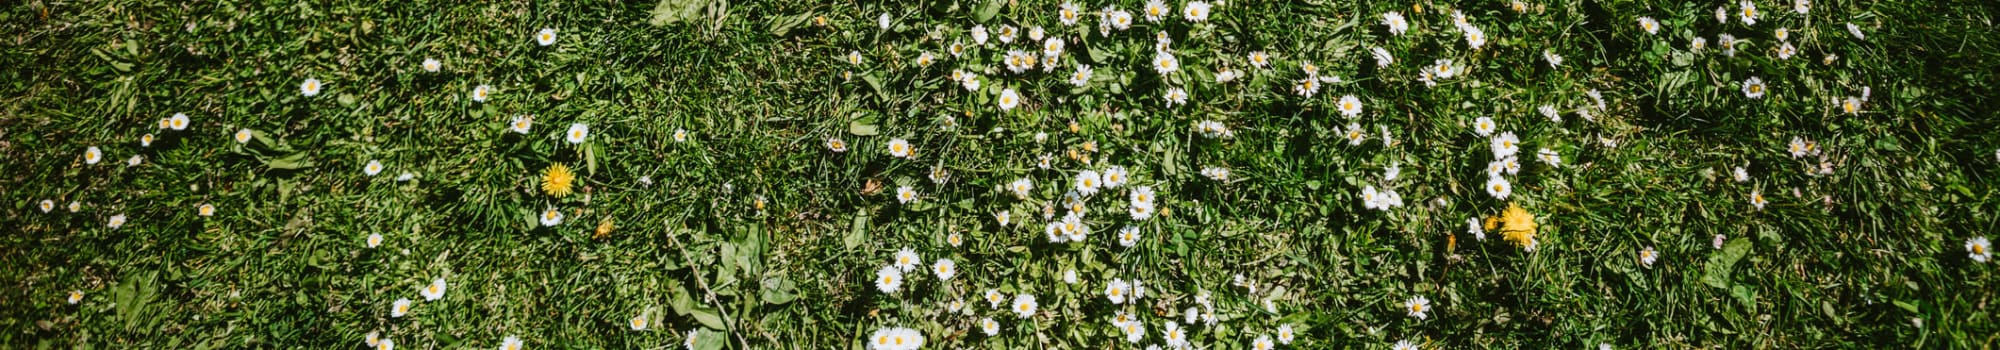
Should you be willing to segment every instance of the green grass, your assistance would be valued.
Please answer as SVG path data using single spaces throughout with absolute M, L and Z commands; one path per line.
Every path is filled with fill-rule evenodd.
M 0 9 L 0 160 L 4 226 L 0 250 L 0 343 L 12 348 L 351 348 L 375 331 L 404 348 L 493 348 L 511 334 L 531 348 L 675 348 L 697 328 L 700 348 L 858 348 L 878 328 L 919 329 L 931 348 L 1124 348 L 1162 343 L 1163 322 L 1180 319 L 1200 292 L 1212 293 L 1218 325 L 1188 325 L 1188 340 L 1205 349 L 1239 349 L 1289 323 L 1299 340 L 1280 348 L 1384 348 L 1406 338 L 1430 348 L 1983 348 L 2000 340 L 1993 265 L 1969 260 L 1964 242 L 1995 230 L 1999 208 L 2000 40 L 1993 37 L 1995 4 L 1973 1 L 1817 1 L 1806 16 L 1763 0 L 1759 24 L 1716 23 L 1714 3 L 1548 1 L 1515 13 L 1506 2 L 1227 1 L 1200 25 L 1176 17 L 1099 36 L 1094 11 L 1114 3 L 1088 2 L 1079 26 L 1059 25 L 1056 1 L 922 1 L 894 4 L 674 1 L 663 3 L 418 1 L 374 3 L 29 1 Z M 1159 215 L 1134 222 L 1122 187 L 1089 198 L 1087 242 L 1048 244 L 1041 205 L 1060 202 L 1078 171 L 1118 165 L 1158 192 Z M 946 55 L 974 24 L 1042 26 L 1069 45 L 1053 73 L 1004 74 L 1006 49 L 1039 51 L 1025 40 Z M 1521 137 L 1523 160 L 1508 201 L 1484 193 L 1490 143 L 1469 129 L 1481 115 Z M 1499 214 L 1511 202 L 1528 209 L 1540 223 L 1537 251 L 1467 233 L 1466 219 Z M 874 275 L 901 247 L 958 264 L 950 282 L 917 272 L 893 295 L 875 290 Z M 1036 295 L 1043 312 L 1026 321 L 979 299 L 987 289 Z M 538 174 L 554 162 L 578 171 L 577 193 L 560 199 L 541 193 Z M 1184 68 L 1164 77 L 1151 69 L 1155 32 L 1166 31 Z M 1291 92 L 1305 61 L 1338 78 L 1309 100 Z M 1149 297 L 1114 306 L 1102 293 L 1111 278 L 1144 280 Z M 1359 194 L 1366 185 L 1397 189 L 1407 205 L 1385 211 L 1365 209 Z M 1422 68 L 1444 57 L 1471 69 L 1430 88 L 1418 80 Z M 1471 50 L 1446 13 L 1463 10 L 1490 38 L 1483 49 Z M 1146 323 L 1146 339 L 1134 345 L 1108 320 L 1122 310 Z M 1785 149 L 1794 136 L 1816 141 L 1824 157 L 1793 158 Z M 984 87 L 969 93 L 947 77 L 954 68 L 978 72 Z M 1229 125 L 1234 138 L 1204 138 L 1191 126 L 1208 119 Z M 1096 77 L 1083 89 L 1063 82 L 1076 62 L 1092 65 Z M 1421 294 L 1435 307 L 1423 321 L 1406 315 L 1400 303 Z M 1391 36 L 1379 21 L 1390 10 L 1409 17 L 1410 33 Z M 416 291 L 437 277 L 450 282 L 444 300 L 424 302 Z M 1334 102 L 1351 93 L 1366 105 L 1360 118 L 1341 117 Z M 1857 96 L 1872 91 L 1860 114 L 1842 114 L 1832 99 Z M 1763 99 L 1744 98 L 1740 83 L 1755 75 L 1770 86 Z M 1119 247 L 1112 233 L 1131 224 L 1144 235 L 1135 248 Z M 1036 184 L 1027 201 L 998 189 L 1023 176 Z M 588 143 L 568 144 L 561 134 L 573 122 L 591 126 Z M 996 100 L 1002 87 L 1021 92 L 1022 107 L 1002 112 Z M 567 214 L 561 226 L 541 227 L 534 216 L 552 207 Z M 1185 106 L 1164 106 L 1163 91 L 1179 86 L 1192 95 Z M 193 118 L 185 132 L 155 127 L 176 112 Z M 912 160 L 885 152 L 892 137 L 914 144 Z M 1372 131 L 1358 146 L 1342 138 L 1350 121 Z M 532 133 L 506 131 L 514 115 L 534 115 Z M 531 36 L 542 27 L 560 31 L 556 45 L 537 46 Z M 1529 158 L 1542 147 L 1562 154 L 1559 168 Z M 417 300 L 410 316 L 388 316 L 397 298 Z M 648 331 L 629 331 L 626 321 L 644 313 L 656 321 Z M 1742 40 L 1731 58 L 1714 39 L 1725 32 Z M 1800 54 L 1778 59 L 1780 26 Z M 1228 84 L 1213 78 L 1222 66 L 1250 73 Z M 1271 52 L 1272 68 L 1251 68 L 1249 52 Z M 326 83 L 320 96 L 300 96 L 304 78 Z M 1386 49 L 1397 62 L 1377 68 L 1371 47 Z M 481 83 L 497 90 L 484 104 L 468 96 Z M 977 330 L 982 316 L 1002 323 L 996 337 Z M 1201 176 L 1209 166 L 1231 169 L 1228 182 Z M 905 184 L 921 194 L 911 205 L 893 198 Z M 1664 24 L 1656 35 L 1638 29 L 1642 15 Z M 1662 255 L 1650 268 L 1636 258 L 1648 246 Z M 1564 111 L 1558 124 L 1536 112 L 1544 104 Z M 1567 58 L 1556 68 L 1541 59 L 1544 48 Z M 1138 16 L 1144 2 L 1121 0 L 1114 5 Z M 83 162 L 89 146 L 103 149 L 103 163 Z M 380 176 L 362 174 L 370 159 L 388 166 Z M 1754 189 L 1771 200 L 1761 211 L 1748 202 Z M 831 136 L 852 144 L 846 153 L 827 150 Z M 443 61 L 442 73 L 423 72 L 425 57 Z M 942 185 L 926 178 L 936 166 L 951 173 Z M 923 51 L 941 58 L 928 68 L 913 63 Z M 239 129 L 255 130 L 252 143 L 231 140 Z M 1735 166 L 1747 168 L 1750 182 L 1730 180 Z M 966 311 L 949 314 L 946 303 L 963 298 Z M 1702 53 L 1688 50 L 1696 36 L 1710 41 Z M 992 218 L 1010 209 L 1014 227 Z

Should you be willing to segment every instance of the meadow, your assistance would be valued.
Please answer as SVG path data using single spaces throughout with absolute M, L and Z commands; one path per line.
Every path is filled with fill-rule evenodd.
M 1993 1 L 1482 1 L 1014 0 L 858 2 L 670 0 L 620 3 L 583 1 L 191 2 L 30 0 L 0 7 L 0 169 L 0 282 L 0 348 L 267 348 L 1104 349 L 1992 348 L 2000 339 L 1990 235 L 2000 223 L 2000 47 Z

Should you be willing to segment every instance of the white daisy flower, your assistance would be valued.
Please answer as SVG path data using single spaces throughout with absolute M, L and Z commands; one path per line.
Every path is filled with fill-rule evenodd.
M 1749 176 L 1746 169 L 1744 167 L 1738 166 L 1733 169 L 1732 173 L 1732 177 L 1735 182 L 1741 183 L 1749 181 Z
M 96 164 L 102 160 L 103 156 L 102 152 L 97 146 L 87 147 L 83 157 L 86 164 Z
M 1859 40 L 1865 40 L 1866 38 L 1859 26 L 1850 22 L 1845 24 L 1846 28 L 1852 36 Z
M 998 31 L 998 38 L 1003 44 L 1012 43 L 1017 34 L 1018 30 L 1012 25 L 1002 25 Z
M 894 265 L 888 265 L 878 269 L 875 284 L 881 293 L 894 293 L 898 291 L 903 282 L 903 269 L 899 268 Z
M 1118 244 L 1123 247 L 1131 247 L 1135 245 L 1141 237 L 1137 227 L 1128 225 L 1121 229 L 1118 234 Z
M 1690 43 L 1690 51 L 1695 52 L 1699 52 L 1704 51 L 1708 43 L 1707 39 L 1703 37 L 1697 37 L 1692 39 Z
M 1163 18 L 1167 16 L 1172 12 L 1171 8 L 1164 4 L 1163 0 L 1150 0 L 1145 7 L 1144 12 L 1146 19 L 1150 22 L 1158 22 Z
M 81 203 L 77 201 L 73 201 L 67 204 L 67 208 L 70 213 L 75 213 L 81 211 Z
M 75 305 L 79 303 L 84 298 L 84 293 L 79 290 L 73 290 L 67 294 L 66 302 L 71 305 Z
M 1649 268 L 1654 264 L 1658 257 L 1658 253 L 1650 245 L 1639 252 L 1639 260 L 1642 264 L 1643 267 Z
M 111 229 L 115 230 L 120 228 L 122 225 L 126 223 L 126 215 L 122 214 L 118 214 L 110 217 L 107 226 Z
M 556 30 L 552 28 L 543 28 L 536 34 L 535 39 L 539 46 L 549 46 L 555 43 L 556 39 Z
M 1269 55 L 1262 51 L 1253 51 L 1247 57 L 1250 63 L 1257 68 L 1268 68 L 1270 59 Z
M 1420 350 L 1416 345 L 1405 339 L 1406 340 L 1401 340 L 1394 344 L 1392 348 L 1394 350 Z
M 1347 126 L 1346 137 L 1350 146 L 1356 146 L 1363 142 L 1366 138 L 1367 134 L 1366 130 L 1361 127 L 1358 123 L 1351 123 Z
M 1227 181 L 1229 178 L 1230 172 L 1227 168 L 1210 166 L 1205 168 L 1201 171 L 1201 174 L 1215 181 Z
M 1761 193 L 1761 190 L 1753 190 L 1751 194 L 1751 203 L 1757 210 L 1761 210 L 1765 207 L 1768 202 Z
M 1849 97 L 1842 101 L 1840 104 L 1842 112 L 1846 114 L 1857 114 L 1863 101 L 1862 99 L 1854 97 Z
M 566 132 L 566 141 L 572 144 L 580 144 L 586 141 L 589 134 L 589 128 L 586 124 L 580 123 L 573 123 Z
M 1411 298 L 1403 304 L 1403 308 L 1407 311 L 1409 315 L 1420 320 L 1427 319 L 1427 312 L 1430 311 L 1430 301 L 1426 298 L 1419 295 Z
M 1202 22 L 1206 20 L 1210 13 L 1210 5 L 1202 1 L 1192 1 L 1184 6 L 1183 13 L 1184 18 L 1191 22 Z
M 1114 304 L 1123 304 L 1129 292 L 1130 285 L 1122 279 L 1114 279 L 1107 284 L 1104 292 L 1105 296 Z
M 1042 26 L 1034 26 L 1028 29 L 1028 39 L 1031 41 L 1043 41 L 1045 36 L 1045 32 Z
M 1729 11 L 1727 10 L 1726 5 L 1721 5 L 1716 8 L 1715 13 L 1715 18 L 1717 19 L 1718 23 L 1725 24 L 1728 22 L 1729 15 Z
M 1347 117 L 1352 118 L 1359 116 L 1362 111 L 1362 103 L 1358 98 L 1352 95 L 1344 95 L 1339 101 L 1338 107 L 1341 114 Z
M 559 225 L 565 216 L 558 210 L 554 208 L 548 208 L 541 214 L 539 219 L 541 224 L 545 227 Z
M 1987 237 L 1983 236 L 1978 236 L 1967 240 L 1966 244 L 1966 248 L 1969 254 L 1969 258 L 1976 262 L 1985 263 L 1991 260 L 1991 246 Z
M 1034 295 L 1023 293 L 1016 296 L 1010 309 L 1020 318 L 1028 318 L 1034 315 L 1038 306 Z
M 1766 94 L 1766 87 L 1760 78 L 1753 76 L 1743 82 L 1741 89 L 1745 96 L 1754 99 L 1760 99 Z
M 1000 325 L 990 317 L 984 317 L 979 322 L 980 329 L 989 337 L 997 335 Z
M 382 339 L 373 347 L 377 350 L 394 350 L 395 346 L 394 340 L 386 339 Z
M 982 25 L 976 25 L 970 29 L 970 35 L 976 44 L 980 45 L 984 45 L 988 42 L 989 35 L 987 28 Z
M 370 160 L 364 167 L 364 174 L 371 177 L 376 175 L 384 170 L 385 166 L 377 160 Z
M 191 122 L 190 117 L 182 113 L 177 113 L 168 119 L 168 127 L 173 130 L 179 131 L 187 128 Z
M 1073 269 L 1066 269 L 1063 273 L 1062 280 L 1065 284 L 1069 284 L 1073 285 L 1079 283 L 1077 272 Z
M 370 348 L 374 348 L 378 346 L 381 340 L 379 335 L 379 331 L 371 331 L 365 335 L 364 340 L 365 344 Z
M 949 259 L 939 259 L 933 264 L 932 269 L 933 274 L 938 277 L 940 281 L 948 281 L 957 273 L 955 263 Z
M 1120 187 L 1129 181 L 1129 175 L 1125 168 L 1121 166 L 1111 166 L 1104 171 L 1101 175 L 1101 179 L 1103 183 L 1103 187 L 1107 189 L 1115 189 Z
M 508 130 L 521 134 L 527 134 L 531 129 L 533 122 L 533 117 L 528 115 L 517 115 L 509 122 Z
M 1511 194 L 1512 190 L 1511 185 L 1505 178 L 1498 176 L 1491 176 L 1485 186 L 1486 191 L 1492 196 L 1497 199 L 1506 200 Z
M 1489 117 L 1483 116 L 1475 119 L 1473 129 L 1476 134 L 1482 137 L 1487 137 L 1497 128 L 1497 124 Z
M 1070 25 L 1074 25 L 1081 19 L 1080 7 L 1072 2 L 1066 1 L 1059 6 L 1058 16 L 1059 22 L 1066 26 Z
M 127 159 L 127 163 L 128 167 L 140 165 L 143 162 L 144 158 L 142 155 L 135 155 Z
M 1796 53 L 1795 47 L 1791 43 L 1787 42 L 1781 44 L 1777 49 L 1777 54 L 1780 60 L 1787 60 Z
M 1402 35 L 1408 30 L 1408 24 L 1404 17 L 1398 12 L 1392 11 L 1382 14 L 1383 19 L 1382 23 L 1387 27 L 1389 32 L 1398 36 Z
M 1487 39 L 1482 30 L 1477 27 L 1468 25 L 1461 28 L 1466 41 L 1469 47 L 1476 50 L 1482 48 Z
M 900 138 L 894 138 L 887 145 L 889 154 L 893 157 L 902 158 L 913 158 L 913 148 L 907 140 Z
M 1077 87 L 1084 87 L 1089 81 L 1092 78 L 1093 72 L 1089 65 L 1078 64 L 1075 71 L 1068 79 L 1067 82 Z
M 421 66 L 424 71 L 429 72 L 435 73 L 441 70 L 441 62 L 435 59 L 427 58 L 422 62 Z
M 1519 139 L 1514 133 L 1510 132 L 1503 132 L 1498 135 L 1490 138 L 1491 150 L 1495 158 L 1505 158 L 1513 156 L 1518 153 L 1519 145 Z
M 52 211 L 55 207 L 55 203 L 53 200 L 43 199 L 38 205 L 39 209 L 44 213 L 48 213 Z
M 904 247 L 894 254 L 894 260 L 892 265 L 905 272 L 914 271 L 921 262 L 921 258 L 912 248 Z
M 1268 335 L 1260 335 L 1251 342 L 1251 350 L 1271 350 L 1274 348 L 1274 344 Z
M 1735 52 L 1734 45 L 1736 40 L 1734 36 L 1729 34 L 1718 34 L 1716 42 L 1722 49 L 1725 56 L 1733 57 Z
M 367 248 L 374 248 L 379 247 L 383 240 L 383 236 L 378 233 L 371 233 L 366 239 L 365 243 Z
M 411 300 L 404 298 L 400 298 L 392 303 L 391 318 L 399 318 L 407 315 L 410 311 L 412 304 Z
M 1277 331 L 1277 341 L 1281 344 L 1289 345 L 1295 337 L 1291 324 L 1282 324 Z
M 1476 239 L 1482 241 L 1485 239 L 1486 235 L 1477 217 L 1468 218 L 1468 232 L 1474 235 Z
M 1651 17 L 1639 17 L 1638 21 L 1640 28 L 1648 34 L 1657 34 L 1660 25 L 1656 20 Z
M 1393 64 L 1395 60 L 1391 53 L 1385 49 L 1380 47 L 1373 47 L 1371 50 L 1372 56 L 1379 67 L 1387 67 Z
M 905 185 L 907 186 L 900 186 L 897 191 L 897 199 L 900 204 L 908 204 L 918 199 L 918 193 L 911 188 L 913 187 Z
M 877 19 L 878 23 L 878 27 L 883 30 L 889 30 L 892 24 L 890 15 L 886 13 L 882 13 Z
M 1153 67 L 1160 75 L 1166 75 L 1174 72 L 1178 70 L 1180 66 L 1180 62 L 1171 52 L 1163 51 L 1158 51 L 1153 59 Z
M 1318 80 L 1310 77 L 1301 80 L 1293 87 L 1293 91 L 1303 97 L 1309 99 L 1315 96 L 1320 89 L 1321 84 Z
M 1754 26 L 1756 23 L 1760 15 L 1757 10 L 1756 5 L 1752 0 L 1741 0 L 1740 3 L 1739 19 L 1747 26 Z
M 1807 14 L 1810 10 L 1810 0 L 1794 0 L 1793 9 L 1797 14 Z
M 320 81 L 314 78 L 307 78 L 300 86 L 301 94 L 307 97 L 312 97 L 318 95 L 322 90 L 322 85 Z
M 1451 59 L 1437 59 L 1430 71 L 1435 72 L 1437 79 L 1447 79 L 1451 78 L 1457 74 L 1463 69 L 1454 65 Z
M 482 84 L 477 86 L 476 86 L 471 95 L 473 102 L 485 102 L 491 93 L 491 87 L 488 85 Z
M 1561 165 L 1561 157 L 1557 152 L 1548 148 L 1542 148 L 1538 150 L 1537 155 L 1538 160 L 1552 167 Z
M 1163 97 L 1165 100 L 1168 107 L 1179 105 L 1185 105 L 1188 99 L 1188 94 L 1184 89 L 1177 87 L 1167 89 Z
M 1006 88 L 1001 91 L 998 101 L 999 108 L 1003 111 L 1010 111 L 1020 104 L 1020 96 L 1013 88 Z
M 447 286 L 447 282 L 442 278 L 436 278 L 428 285 L 419 292 L 424 297 L 426 301 L 435 301 L 440 299 L 444 296 Z

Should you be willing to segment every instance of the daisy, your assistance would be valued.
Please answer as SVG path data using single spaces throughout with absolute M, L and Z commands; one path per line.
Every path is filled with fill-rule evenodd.
M 1072 2 L 1066 1 L 1059 6 L 1058 18 L 1061 23 L 1066 26 L 1070 25 L 1074 25 L 1079 21 L 1081 16 L 1080 11 L 1080 7 Z
M 1754 26 L 1757 22 L 1759 15 L 1755 3 L 1750 0 L 1742 0 L 1740 3 L 1740 19 L 1745 25 Z
M 1127 343 L 1136 343 L 1144 339 L 1145 333 L 1143 323 L 1134 321 L 1136 322 L 1125 322 L 1120 328 L 1125 332 Z
M 1084 87 L 1092 77 L 1093 72 L 1089 65 L 1078 64 L 1075 71 L 1068 79 L 1068 83 L 1077 87 Z
M 1114 279 L 1107 284 L 1104 293 L 1109 300 L 1114 304 L 1123 304 L 1129 292 L 1130 284 L 1121 279 Z
M 75 305 L 79 303 L 84 297 L 84 293 L 79 290 L 73 290 L 69 292 L 67 297 L 66 302 L 71 305 Z
M 421 66 L 424 71 L 433 73 L 438 72 L 441 68 L 441 64 L 438 60 L 427 58 L 422 62 Z
M 1417 346 L 1409 341 L 1410 340 L 1404 339 L 1399 341 L 1393 345 L 1393 350 L 1420 350 Z
M 1734 47 L 1735 41 L 1736 41 L 1734 36 L 1729 34 L 1719 34 L 1717 37 L 1716 43 L 1720 45 L 1725 56 L 1733 57 L 1735 52 Z
M 1347 127 L 1347 132 L 1346 137 L 1348 140 L 1350 146 L 1355 146 L 1364 141 L 1367 135 L 1366 130 L 1361 127 L 1358 123 L 1350 123 Z
M 365 335 L 364 340 L 365 344 L 370 348 L 374 348 L 378 346 L 381 340 L 379 336 L 379 331 L 371 331 Z
M 1020 104 L 1020 95 L 1012 88 L 1006 88 L 1001 91 L 998 101 L 999 108 L 1003 111 L 1010 111 Z
M 955 263 L 949 259 L 939 259 L 933 264 L 932 269 L 933 274 L 937 276 L 940 281 L 949 281 L 956 273 Z
M 1034 314 L 1038 306 L 1034 295 L 1022 293 L 1016 296 L 1010 309 L 1020 318 L 1029 318 Z
M 1866 40 L 1865 36 L 1861 30 L 1859 26 L 1850 22 L 1845 24 L 1846 29 L 1848 30 L 1850 34 L 1858 40 Z
M 1231 172 L 1227 168 L 1219 167 L 1206 167 L 1201 172 L 1201 174 L 1215 181 L 1227 181 Z
M 1271 339 L 1268 335 L 1260 335 L 1252 341 L 1252 350 L 1269 350 L 1273 349 L 1274 345 Z
M 1402 305 L 1407 310 L 1409 315 L 1422 320 L 1427 318 L 1427 312 L 1430 308 L 1430 301 L 1426 298 L 1422 296 L 1414 296 Z
M 1542 54 L 1544 59 L 1548 63 L 1551 68 L 1555 68 L 1560 66 L 1563 61 L 1563 57 L 1559 55 L 1553 53 L 1552 51 L 1545 49 Z
M 523 342 L 518 337 L 510 335 L 511 336 L 504 337 L 501 345 L 500 350 L 520 350 L 523 346 Z
M 1476 118 L 1474 122 L 1474 130 L 1477 135 L 1484 137 L 1488 136 L 1498 127 L 1490 117 L 1481 116 L 1483 117 Z
M 1726 7 L 1726 5 L 1721 5 L 1716 8 L 1715 13 L 1715 17 L 1719 23 L 1726 24 L 1728 20 L 1729 16 L 1729 12 Z
M 111 229 L 115 230 L 120 228 L 127 220 L 124 214 L 110 216 L 107 226 Z
M 441 278 L 437 278 L 419 292 L 424 297 L 426 301 L 435 301 L 442 298 L 444 296 L 447 286 L 445 279 Z
M 997 335 L 1000 325 L 990 317 L 986 317 L 979 320 L 979 325 L 982 331 L 989 337 Z
M 86 147 L 86 151 L 84 155 L 84 160 L 86 164 L 96 164 L 101 161 L 103 157 L 102 152 L 98 147 L 94 146 Z
M 1692 39 L 1690 43 L 1690 51 L 1696 52 L 1700 52 L 1705 49 L 1708 42 L 1707 38 L 1701 37 L 1697 37 Z
M 1649 268 L 1654 264 L 1658 257 L 1658 253 L 1650 245 L 1639 252 L 1639 259 L 1643 266 Z
M 55 202 L 52 200 L 44 199 L 38 205 L 40 209 L 43 213 L 48 213 L 52 211 L 55 206 Z
M 411 307 L 411 301 L 406 298 L 400 298 L 392 303 L 391 318 L 399 318 L 409 314 Z
M 150 145 L 154 139 L 154 135 L 149 133 L 149 134 L 142 135 L 140 139 L 142 147 L 150 147 Z
M 364 171 L 365 175 L 372 177 L 378 174 L 384 170 L 384 165 L 377 160 L 370 160 L 364 167 Z
M 1104 11 L 1106 14 L 1106 19 L 1110 23 L 1109 27 L 1121 30 L 1128 30 L 1132 24 L 1133 18 L 1132 14 L 1123 10 L 1109 7 Z M 1108 35 L 1108 32 L 1104 34 Z
M 1468 232 L 1474 235 L 1477 240 L 1483 241 L 1486 236 L 1483 228 L 1477 216 L 1472 218 L 1468 218 Z
M 320 81 L 314 78 L 307 78 L 300 86 L 301 94 L 307 97 L 312 97 L 318 95 L 322 89 L 322 85 Z
M 1203 22 L 1208 18 L 1210 10 L 1210 5 L 1202 1 L 1193 1 L 1185 5 L 1183 11 L 1184 18 L 1191 22 Z
M 1726 235 L 1718 234 L 1713 237 L 1712 245 L 1714 249 L 1722 249 L 1723 245 L 1726 240 Z
M 1810 0 L 1795 0 L 1793 6 L 1793 10 L 1798 14 L 1807 14 L 1810 9 Z
M 67 204 L 67 208 L 69 212 L 74 213 L 79 212 L 81 208 L 81 203 L 77 201 L 73 201 Z
M 1062 279 L 1065 284 L 1069 284 L 1073 285 L 1078 283 L 1078 279 L 1077 272 L 1073 269 L 1066 269 L 1063 274 L 1063 279 Z
M 533 117 L 526 115 L 516 115 L 509 123 L 509 130 L 521 134 L 528 134 L 533 123 Z
M 1365 208 L 1370 209 L 1386 209 L 1386 208 L 1379 206 L 1382 196 L 1376 188 L 1372 185 L 1365 186 L 1360 197 Z
M 1486 191 L 1492 196 L 1497 199 L 1506 200 L 1512 193 L 1511 184 L 1505 178 L 1498 176 L 1491 176 L 1485 186 Z
M 1746 169 L 1740 166 L 1733 168 L 1732 177 L 1735 182 L 1741 183 L 1749 181 L 1749 176 Z
M 1537 159 L 1550 166 L 1561 166 L 1561 157 L 1556 151 L 1546 148 L 1540 148 L 1537 153 Z
M 1260 68 L 1268 68 L 1270 56 L 1262 51 L 1253 51 L 1248 55 L 1248 59 L 1253 66 Z
M 1989 240 L 1984 236 L 1977 236 L 1966 241 L 1966 248 L 1969 253 L 1969 258 L 1980 263 L 1987 263 L 1991 258 L 1991 246 Z
M 903 281 L 903 270 L 893 265 L 887 265 L 878 270 L 875 279 L 875 285 L 882 293 L 894 293 L 898 291 Z
M 830 137 L 826 142 L 826 147 L 830 150 L 836 153 L 844 153 L 847 149 L 848 146 L 846 142 L 837 137 Z
M 378 350 L 394 350 L 395 346 L 393 341 L 389 339 L 381 339 L 374 347 Z
M 1508 132 L 1503 132 L 1498 135 L 1491 138 L 1491 150 L 1495 158 L 1504 158 L 1514 156 L 1518 151 L 1519 138 L 1510 131 Z
M 1103 182 L 1103 187 L 1109 189 L 1116 189 L 1128 182 L 1129 178 L 1128 172 L 1121 166 L 1111 166 L 1103 172 L 1101 178 Z
M 589 128 L 586 124 L 580 123 L 573 123 L 566 133 L 566 141 L 572 144 L 580 144 L 586 141 L 589 134 Z
M 1788 40 L 1789 32 L 1789 28 L 1780 28 L 1774 29 L 1774 38 L 1775 38 L 1781 41 L 1785 41 Z
M 686 142 L 688 138 L 689 134 L 686 130 L 677 128 L 674 132 L 672 136 L 672 140 L 677 143 Z
M 554 208 L 548 208 L 539 216 L 539 220 L 542 225 L 546 227 L 558 225 L 562 222 L 564 215 L 558 210 Z
M 1440 79 L 1448 79 L 1456 75 L 1459 69 L 1453 63 L 1451 59 L 1438 59 L 1431 70 Z
M 1306 78 L 1301 80 L 1294 86 L 1293 91 L 1303 97 L 1309 99 L 1313 97 L 1320 89 L 1320 83 L 1318 80 L 1311 77 Z
M 1812 147 L 1813 146 L 1800 137 L 1795 136 L 1788 144 L 1788 150 L 1793 158 L 1798 158 L 1807 155 Z
M 1753 76 L 1742 83 L 1742 91 L 1747 98 L 1758 99 L 1764 96 L 1766 92 L 1766 87 L 1760 78 Z
M 1400 36 L 1404 34 L 1408 28 L 1408 24 L 1404 17 L 1398 12 L 1392 11 L 1382 14 L 1383 19 L 1382 22 L 1388 29 L 1390 33 Z
M 1034 26 L 1028 29 L 1028 38 L 1032 41 L 1043 41 L 1045 36 L 1045 32 L 1042 26 Z
M 1167 90 L 1163 97 L 1165 100 L 1168 107 L 1179 105 L 1185 105 L 1188 99 L 1188 94 L 1183 88 L 1175 87 Z
M 168 119 L 168 127 L 173 130 L 179 131 L 184 130 L 190 125 L 190 117 L 182 113 L 177 113 Z
M 376 248 L 381 244 L 383 240 L 383 236 L 378 233 L 373 233 L 368 236 L 365 243 L 367 248 Z
M 1344 95 L 1339 101 L 1339 106 L 1340 113 L 1349 118 L 1357 117 L 1362 111 L 1362 104 L 1359 99 L 1352 95 Z
M 1138 231 L 1137 227 L 1128 225 L 1121 229 L 1118 234 L 1118 245 L 1125 247 L 1131 247 L 1135 245 L 1140 238 L 1140 234 Z
M 684 348 L 688 350 L 694 350 L 696 344 L 699 328 L 694 328 L 687 331 L 683 341 Z
M 1849 97 L 1840 103 L 1843 113 L 1850 114 L 1857 114 L 1863 100 L 1853 97 Z
M 892 24 L 890 15 L 886 13 L 882 13 L 878 18 L 878 27 L 883 30 L 889 30 Z
M 976 44 L 980 45 L 984 45 L 987 43 L 989 36 L 987 28 L 982 25 L 976 25 L 970 29 L 970 35 Z
M 1179 63 L 1177 59 L 1171 52 L 1163 51 L 1158 51 L 1153 60 L 1153 67 L 1159 74 L 1164 75 L 1175 72 L 1179 69 Z
M 1372 56 L 1375 60 L 1379 68 L 1380 67 L 1387 67 L 1393 64 L 1395 60 L 1391 53 L 1385 49 L 1380 47 L 1373 47 L 1371 50 Z
M 1149 22 L 1158 22 L 1167 15 L 1172 12 L 1170 8 L 1164 4 L 1162 0 L 1150 0 L 1145 7 L 1144 13 L 1146 18 Z
M 1289 345 L 1293 340 L 1295 336 L 1291 324 L 1282 324 L 1277 331 L 1277 341 L 1281 344 Z M 1519 2 L 1515 3 L 1519 5 Z
M 1090 231 L 1088 225 L 1084 224 L 1080 215 L 1075 213 L 1067 214 L 1061 223 L 1063 230 L 1067 235 L 1066 239 L 1069 241 L 1079 242 L 1084 241 Z
M 1762 210 L 1768 202 L 1762 195 L 1760 190 L 1753 190 L 1751 194 L 1751 204 L 1758 210 Z
M 208 217 L 212 216 L 215 212 L 215 208 L 212 204 L 208 204 L 204 203 L 197 207 L 197 213 L 199 216 Z M 45 203 L 49 205 L 52 205 L 52 203 Z M 46 208 L 44 211 L 47 212 Z
M 1486 41 L 1483 31 L 1477 27 L 1468 25 L 1461 28 L 1463 30 L 1463 34 L 1469 47 L 1476 50 L 1482 48 Z
M 1795 54 L 1796 50 L 1791 43 L 1786 42 L 1781 44 L 1777 51 L 1778 57 L 1782 60 L 1787 60 Z
M 888 152 L 892 157 L 903 158 L 912 158 L 913 148 L 907 140 L 899 138 L 894 138 L 888 144 Z
M 472 93 L 472 97 L 473 101 L 482 103 L 486 101 L 491 92 L 491 87 L 483 84 L 476 86 Z
M 535 39 L 540 46 L 549 46 L 555 43 L 556 37 L 556 31 L 551 28 L 543 28 L 536 34 Z
M 1640 28 L 1650 35 L 1652 34 L 1656 34 L 1659 28 L 1659 23 L 1651 17 L 1639 17 L 1638 21 Z
M 919 193 L 913 190 L 911 186 L 900 186 L 897 191 L 897 199 L 900 204 L 907 204 L 916 200 Z
M 1008 43 L 1012 43 L 1018 31 L 1013 25 L 1002 25 L 999 29 L 998 36 L 999 34 L 999 39 L 1003 44 Z

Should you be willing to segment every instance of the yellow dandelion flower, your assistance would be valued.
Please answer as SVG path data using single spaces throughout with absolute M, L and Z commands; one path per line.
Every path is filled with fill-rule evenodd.
M 558 164 L 552 164 L 544 170 L 542 177 L 542 190 L 547 194 L 554 197 L 564 197 L 570 194 L 575 176 L 566 165 Z
M 1538 225 L 1535 220 L 1534 216 L 1521 207 L 1516 203 L 1510 203 L 1509 207 L 1496 219 L 1488 218 L 1489 228 L 1495 220 L 1499 223 L 1501 234 L 1508 240 L 1532 252 L 1537 244 L 1536 237 Z

